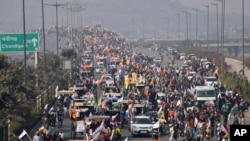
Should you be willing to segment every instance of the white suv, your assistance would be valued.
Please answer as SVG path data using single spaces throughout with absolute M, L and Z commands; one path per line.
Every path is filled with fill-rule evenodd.
M 219 82 L 218 84 L 218 79 L 216 77 L 212 76 L 205 78 L 205 85 L 208 86 L 214 86 L 214 85 L 218 86 Z
M 148 116 L 135 116 L 131 122 L 131 134 L 132 136 L 139 135 L 151 135 L 153 126 L 153 124 Z

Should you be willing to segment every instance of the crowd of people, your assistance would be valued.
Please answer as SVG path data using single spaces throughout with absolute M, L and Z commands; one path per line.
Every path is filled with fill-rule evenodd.
M 123 95 L 113 103 L 118 103 L 117 106 L 108 107 L 107 101 L 103 100 L 97 101 L 94 110 L 90 111 L 91 115 L 106 115 L 105 111 L 114 109 L 119 111 L 119 118 L 111 118 L 104 122 L 104 129 L 108 130 L 109 134 L 105 134 L 104 130 L 97 136 L 103 135 L 107 141 L 112 139 L 112 129 L 117 127 L 124 128 L 124 124 L 129 126 L 131 120 L 138 115 L 148 115 L 154 123 L 160 122 L 158 129 L 160 135 L 155 138 L 159 138 L 164 135 L 169 134 L 169 140 L 175 140 L 179 139 L 186 140 L 210 140 L 214 138 L 227 141 L 229 138 L 229 133 L 228 126 L 232 124 L 245 124 L 244 119 L 244 111 L 248 109 L 248 104 L 241 97 L 241 92 L 240 88 L 228 89 L 221 83 L 217 85 L 213 84 L 208 85 L 216 88 L 216 101 L 208 101 L 204 100 L 203 103 L 198 103 L 194 98 L 192 91 L 196 86 L 205 86 L 206 77 L 214 76 L 218 79 L 219 72 L 217 67 L 213 58 L 206 58 L 199 56 L 198 54 L 193 57 L 187 56 L 181 61 L 177 53 L 164 48 L 158 48 L 161 61 L 154 61 L 155 56 L 148 56 L 144 54 L 138 49 L 132 48 L 123 37 L 112 32 L 109 32 L 98 28 L 93 31 L 85 32 L 84 47 L 77 47 L 83 54 L 87 49 L 87 47 L 91 47 L 92 53 L 88 54 L 97 60 L 101 56 L 105 57 L 105 65 L 102 66 L 102 78 L 96 78 L 92 75 L 89 76 L 83 73 L 76 76 L 73 83 L 77 83 L 83 86 L 83 94 L 90 93 L 96 96 L 96 101 L 99 94 L 104 98 L 106 85 L 105 80 L 105 75 L 110 74 L 113 80 L 111 87 L 119 89 Z M 73 99 L 70 95 L 69 97 L 61 97 L 57 105 L 45 112 L 44 125 L 37 133 L 34 137 L 32 141 L 39 141 L 43 139 L 44 141 L 57 140 L 64 140 L 63 131 L 56 131 L 48 127 L 55 127 L 62 128 L 63 124 L 63 118 L 68 116 L 72 109 L 68 107 Z M 93 133 L 103 124 L 99 120 L 98 124 L 92 121 L 86 132 L 88 140 L 92 140 L 96 138 Z M 189 72 L 196 72 L 190 79 L 188 76 Z M 204 58 L 208 62 L 212 62 L 208 65 L 204 64 Z M 177 62 L 181 62 L 188 67 L 183 67 Z M 144 105 L 140 107 L 136 107 L 137 104 Z M 163 93 L 163 96 L 158 96 L 159 93 Z M 169 61 L 165 63 L 164 59 Z M 101 91 L 96 90 L 101 88 Z M 219 132 L 216 127 L 219 127 Z

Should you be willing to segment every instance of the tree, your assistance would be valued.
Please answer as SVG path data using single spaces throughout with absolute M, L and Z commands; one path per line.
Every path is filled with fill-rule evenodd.
M 0 69 L 4 69 L 8 67 L 9 65 L 8 61 L 8 57 L 4 55 L 0 54 Z
M 70 60 L 74 58 L 76 58 L 77 54 L 76 55 L 75 49 L 71 48 L 65 48 L 67 49 L 63 49 L 61 53 L 61 57 L 62 56 L 68 60 Z

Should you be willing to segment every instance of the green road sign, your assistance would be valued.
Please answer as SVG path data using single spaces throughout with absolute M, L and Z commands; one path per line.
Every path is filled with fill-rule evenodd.
M 23 42 L 24 34 L 18 33 L 3 33 L 1 34 L 0 35 L 0 52 L 5 53 L 10 53 L 23 52 L 24 50 L 24 46 Z M 38 33 L 26 33 L 26 51 L 29 52 L 34 52 L 39 49 L 40 46 L 39 35 Z

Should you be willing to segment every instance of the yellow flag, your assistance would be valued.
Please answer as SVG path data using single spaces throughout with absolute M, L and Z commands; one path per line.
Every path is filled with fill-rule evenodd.
M 127 59 L 126 62 L 127 65 L 131 64 L 130 63 L 130 59 Z
M 98 106 L 100 106 L 102 102 L 102 96 L 100 96 L 100 98 L 98 100 Z
M 129 76 L 127 75 L 124 76 L 124 82 L 126 90 L 127 89 L 130 83 L 129 78 Z

